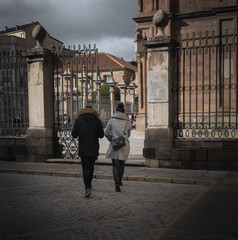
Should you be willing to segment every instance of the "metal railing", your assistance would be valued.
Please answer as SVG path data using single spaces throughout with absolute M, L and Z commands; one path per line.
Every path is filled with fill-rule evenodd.
M 173 122 L 174 133 L 176 138 L 207 139 L 230 139 L 238 138 L 238 104 L 237 81 L 238 69 L 237 33 L 235 30 L 231 33 L 227 30 L 224 34 L 215 36 L 215 32 L 203 34 L 200 32 L 198 37 L 193 33 L 191 38 L 188 34 L 186 38 L 180 40 L 180 45 L 176 50 L 176 58 L 177 60 L 175 72 L 174 71 L 176 81 L 172 85 L 173 100 L 175 103 L 176 109 Z
M 0 51 L 0 136 L 18 136 L 25 135 L 27 129 L 29 125 L 28 102 L 28 91 L 27 70 L 27 66 L 26 59 L 23 57 L 22 52 L 10 51 Z
M 100 89 L 102 82 L 99 76 L 98 59 L 98 50 L 95 45 L 91 48 L 90 44 L 87 48 L 84 44 L 83 48 L 76 49 L 75 47 L 63 50 L 58 52 L 54 48 L 54 60 L 53 64 L 54 68 L 53 80 L 54 88 L 54 117 L 55 135 L 57 138 L 58 142 L 61 147 L 59 156 L 65 158 L 78 158 L 78 143 L 77 139 L 73 139 L 71 135 L 72 128 L 75 121 L 78 118 L 80 110 L 87 105 L 91 105 L 94 109 L 98 111 L 100 107 L 101 116 L 105 126 L 111 115 L 111 104 L 110 100 L 101 99 L 99 95 L 101 93 Z M 131 103 L 127 103 L 126 106 L 127 111 L 130 111 L 131 107 Z M 119 100 L 114 103 L 117 105 Z
M 83 48 L 79 47 L 65 48 L 61 51 L 53 50 L 54 58 L 53 66 L 54 70 L 53 78 L 54 84 L 54 124 L 57 138 L 61 148 L 61 157 L 66 158 L 78 158 L 78 144 L 77 139 L 72 138 L 71 133 L 73 124 L 77 118 L 81 109 L 90 104 L 97 110 L 98 108 L 98 97 L 97 95 L 100 82 L 98 75 L 98 50 L 95 44 L 93 47 L 84 45 Z

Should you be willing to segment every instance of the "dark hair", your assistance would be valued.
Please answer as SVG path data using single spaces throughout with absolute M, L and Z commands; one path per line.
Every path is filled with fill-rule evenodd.
M 119 111 L 123 113 L 125 112 L 124 105 L 123 103 L 119 103 L 117 106 L 116 111 Z
M 85 108 L 90 109 L 94 108 L 93 107 L 89 105 L 88 105 L 86 106 L 85 107 Z

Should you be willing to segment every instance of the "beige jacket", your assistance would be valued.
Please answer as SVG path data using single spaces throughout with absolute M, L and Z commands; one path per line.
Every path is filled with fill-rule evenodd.
M 111 117 L 106 126 L 104 133 L 106 137 L 109 141 L 113 138 L 117 138 L 121 136 L 124 136 L 126 142 L 126 146 L 123 147 L 115 151 L 113 149 L 110 142 L 106 153 L 106 158 L 122 160 L 127 160 L 129 155 L 130 149 L 130 143 L 129 138 L 131 134 L 131 127 L 129 119 L 126 114 L 116 111 Z M 124 134 L 124 130 L 125 132 L 125 136 Z

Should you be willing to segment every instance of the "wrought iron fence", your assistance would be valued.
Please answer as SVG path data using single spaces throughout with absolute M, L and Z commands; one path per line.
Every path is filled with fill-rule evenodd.
M 237 33 L 235 30 L 230 34 L 228 30 L 220 35 L 215 35 L 214 30 L 210 35 L 207 31 L 205 34 L 200 33 L 197 37 L 193 32 L 192 36 L 187 35 L 186 39 L 181 39 L 179 47 L 176 50 L 176 56 L 177 62 L 175 71 L 175 75 L 177 80 L 172 87 L 176 111 L 173 127 L 175 136 L 177 138 L 206 139 L 223 139 L 238 138 L 238 103 L 237 82 L 238 69 Z
M 25 57 L 23 57 L 22 52 L 11 51 L 7 50 L 0 50 L 0 136 L 16 136 L 25 135 L 27 129 L 29 125 L 28 102 L 28 92 L 27 69 L 27 65 Z
M 78 140 L 72 138 L 71 133 L 72 127 L 79 114 L 79 111 L 87 105 L 92 105 L 97 111 L 98 107 L 98 98 L 97 94 L 100 86 L 100 80 L 98 76 L 98 50 L 95 44 L 93 47 L 84 45 L 82 49 L 79 45 L 78 50 L 75 47 L 58 51 L 54 49 L 54 92 L 54 110 L 55 114 L 54 119 L 56 134 L 59 143 L 62 149 L 62 158 L 78 158 Z
M 61 147 L 58 151 L 58 157 L 69 158 L 71 159 L 78 158 L 78 140 L 71 137 L 71 133 L 73 125 L 79 114 L 80 110 L 87 105 L 91 105 L 96 110 L 101 111 L 101 116 L 105 126 L 111 115 L 111 104 L 110 100 L 101 99 L 101 92 L 100 90 L 102 82 L 99 76 L 98 59 L 98 50 L 95 45 L 91 48 L 90 44 L 87 48 L 84 44 L 83 48 L 76 49 L 75 47 L 56 52 L 54 48 L 54 63 L 53 61 L 54 71 L 53 77 L 54 85 L 54 122 L 57 140 Z M 130 113 L 131 107 L 131 103 L 127 103 L 126 108 Z M 117 105 L 119 100 L 114 103 Z

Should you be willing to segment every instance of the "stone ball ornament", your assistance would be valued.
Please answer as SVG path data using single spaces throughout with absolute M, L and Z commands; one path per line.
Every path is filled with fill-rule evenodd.
M 157 33 L 156 37 L 167 37 L 164 33 L 164 29 L 167 25 L 169 21 L 167 13 L 161 9 L 159 10 L 155 13 L 153 18 L 153 22 L 157 29 Z
M 46 30 L 39 24 L 38 24 L 33 28 L 32 33 L 32 37 L 36 40 L 36 44 L 35 48 L 41 48 L 43 47 L 42 44 L 46 36 Z

